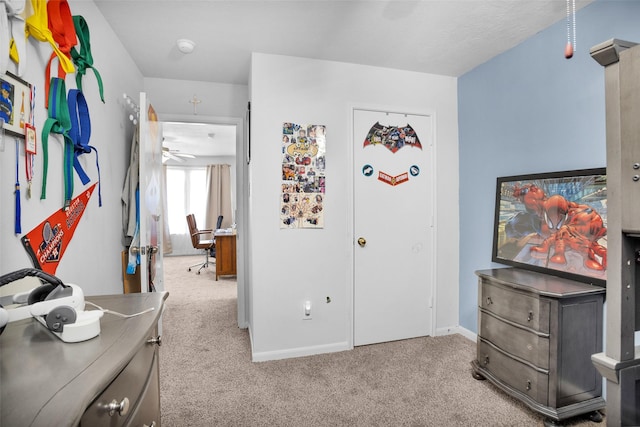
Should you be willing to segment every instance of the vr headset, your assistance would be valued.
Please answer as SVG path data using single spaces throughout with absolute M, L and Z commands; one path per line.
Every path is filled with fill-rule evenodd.
M 14 308 L 4 308 L 0 304 L 0 335 L 8 323 L 33 317 L 64 342 L 78 342 L 88 340 L 100 334 L 100 319 L 104 314 L 101 310 L 84 311 L 85 303 L 83 291 L 79 286 L 72 284 L 64 284 L 59 278 L 37 269 L 26 268 L 4 275 L 0 277 L 0 287 L 26 277 L 37 277 L 42 283 L 28 292 L 19 293 L 12 296 L 1 298 L 0 301 L 18 306 Z

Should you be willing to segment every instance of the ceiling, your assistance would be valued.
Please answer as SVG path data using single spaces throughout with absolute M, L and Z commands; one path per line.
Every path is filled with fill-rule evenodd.
M 180 157 L 181 154 L 193 155 L 197 157 L 208 156 L 235 156 L 236 148 L 236 129 L 235 125 L 228 125 L 204 123 L 168 122 L 163 122 L 162 128 L 163 134 L 163 146 L 172 154 L 176 157 Z
M 296 0 L 283 1 L 271 0 L 256 1 L 244 0 L 93 0 L 145 77 L 247 85 L 251 52 L 257 52 L 353 63 L 458 77 L 557 22 L 567 18 L 566 0 Z M 183 54 L 178 49 L 176 41 L 183 38 L 195 41 L 195 50 L 189 54 Z M 576 0 L 576 10 L 586 6 L 594 0 Z M 566 39 L 558 40 L 558 54 L 563 56 Z

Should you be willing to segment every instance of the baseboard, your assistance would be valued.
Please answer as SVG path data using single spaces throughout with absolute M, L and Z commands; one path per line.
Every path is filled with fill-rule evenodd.
M 252 362 L 262 362 L 266 361 L 308 356 L 320 354 L 344 351 L 353 349 L 351 348 L 346 341 L 341 343 L 336 343 L 325 345 L 305 347 L 273 351 L 259 352 L 254 352 L 252 347 Z
M 251 354 L 253 354 L 253 348 L 254 348 L 253 344 L 252 333 L 251 324 L 248 324 L 247 329 L 248 331 L 250 344 Z
M 253 362 L 263 362 L 273 360 L 278 360 L 299 357 L 310 356 L 320 354 L 345 351 L 354 349 L 346 342 L 323 345 L 273 351 L 259 352 L 255 352 L 252 337 L 251 327 L 248 326 L 249 337 Z M 453 327 L 437 328 L 435 336 L 441 336 L 455 334 L 459 334 L 473 342 L 477 342 L 477 335 L 464 327 L 458 326 Z
M 477 341 L 477 334 L 463 327 L 459 326 L 453 326 L 455 327 L 438 328 L 436 331 L 436 336 L 441 336 L 455 334 L 459 334 L 472 341 L 475 342 Z

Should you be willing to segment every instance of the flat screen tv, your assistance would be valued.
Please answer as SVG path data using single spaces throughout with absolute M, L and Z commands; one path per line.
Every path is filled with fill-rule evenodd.
M 576 280 L 599 286 L 606 286 L 607 256 L 607 207 L 606 168 L 600 168 L 513 176 L 497 178 L 496 198 L 492 261 L 512 266 Z

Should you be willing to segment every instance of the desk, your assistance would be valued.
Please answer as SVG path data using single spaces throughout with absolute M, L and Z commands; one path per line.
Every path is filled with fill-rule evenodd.
M 216 258 L 216 282 L 219 276 L 232 275 L 237 275 L 236 262 L 236 232 L 229 233 L 215 232 Z
M 64 343 L 33 318 L 26 319 L 8 324 L 0 339 L 0 370 L 2 377 L 0 392 L 0 426 L 58 426 L 62 427 L 83 426 L 139 426 L 160 423 L 160 411 L 157 326 L 168 292 L 86 297 L 87 301 L 91 301 L 105 308 L 126 314 L 136 313 L 152 307 L 154 311 L 126 319 L 108 313 L 101 317 L 101 334 L 87 341 L 76 343 Z M 120 402 L 127 398 L 130 405 L 128 409 L 110 416 L 105 406 L 115 399 Z

